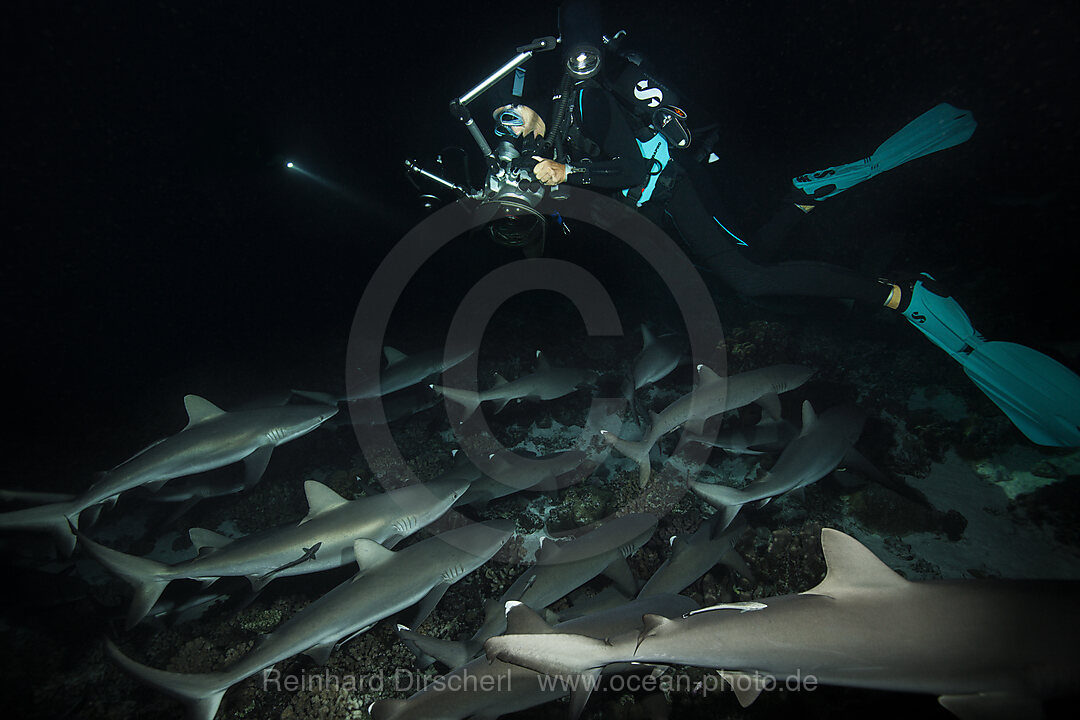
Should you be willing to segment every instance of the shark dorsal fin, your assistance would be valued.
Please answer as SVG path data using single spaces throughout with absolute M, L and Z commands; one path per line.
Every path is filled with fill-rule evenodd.
M 357 578 L 370 570 L 388 561 L 394 557 L 396 553 L 369 539 L 362 538 L 354 540 L 353 549 L 356 562 L 358 566 Z
M 308 513 L 301 522 L 305 522 L 319 515 L 349 502 L 329 487 L 315 480 L 309 480 L 304 482 L 304 489 L 309 509 Z
M 806 436 L 817 421 L 817 416 L 809 400 L 804 400 L 802 407 L 802 427 L 800 433 L 800 437 Z
M 212 418 L 225 414 L 225 412 L 212 403 L 201 397 L 193 394 L 189 394 L 184 397 L 184 403 L 189 419 L 186 429 L 194 425 Z
M 494 377 L 494 383 L 493 387 L 496 387 L 507 384 L 508 382 L 502 375 L 497 372 L 493 373 Z
M 557 556 L 560 548 L 560 544 L 554 541 L 549 537 L 545 536 L 541 538 L 539 547 L 535 553 L 535 557 L 537 565 L 552 563 Z
M 216 550 L 221 548 L 232 542 L 232 538 L 210 530 L 194 527 L 189 530 L 189 538 L 198 551 L 202 552 L 205 550 Z
M 908 581 L 891 569 L 868 549 L 854 538 L 835 529 L 823 528 L 821 535 L 822 546 L 827 568 L 826 576 L 820 584 L 801 594 L 813 594 L 837 597 L 856 589 L 885 588 L 893 588 L 905 586 Z
M 655 342 L 655 338 L 653 335 L 644 324 L 641 325 L 642 343 L 642 349 L 646 348 Z
M 393 365 L 406 359 L 407 357 L 404 353 L 389 346 L 384 346 L 383 353 L 386 359 L 388 366 Z
M 698 364 L 697 369 L 701 385 L 707 385 L 721 380 L 720 376 L 711 369 L 703 364 Z
M 539 349 L 536 354 L 536 360 L 534 372 L 546 371 L 550 369 L 551 365 Z
M 554 628 L 528 606 L 518 601 L 508 601 L 505 606 L 507 628 L 505 634 L 546 634 L 555 632 Z
M 643 627 L 639 634 L 637 645 L 634 652 L 636 653 L 642 642 L 648 638 L 654 636 L 660 628 L 672 622 L 671 620 L 661 615 L 655 614 L 644 614 L 642 618 Z

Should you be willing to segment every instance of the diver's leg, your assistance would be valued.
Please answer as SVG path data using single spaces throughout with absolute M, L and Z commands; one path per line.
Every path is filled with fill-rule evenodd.
M 875 279 L 869 279 L 845 268 L 825 263 L 804 261 L 788 262 L 768 266 L 755 264 L 741 254 L 732 239 L 705 208 L 692 184 L 684 179 L 677 184 L 667 205 L 667 210 L 684 241 L 694 255 L 725 282 L 740 294 L 748 297 L 771 296 L 804 296 L 846 298 L 884 305 L 892 286 L 884 286 Z

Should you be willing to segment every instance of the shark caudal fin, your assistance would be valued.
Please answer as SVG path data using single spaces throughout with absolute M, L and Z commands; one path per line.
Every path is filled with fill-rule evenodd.
M 111 572 L 126 580 L 135 590 L 126 620 L 126 628 L 130 629 L 145 617 L 157 601 L 167 585 L 172 579 L 169 566 L 159 562 L 136 556 L 126 554 L 101 545 L 84 537 L 80 537 L 81 544 L 88 554 L 103 565 Z
M 649 454 L 652 446 L 642 441 L 637 442 L 624 440 L 618 437 L 608 430 L 601 430 L 601 434 L 604 440 L 625 456 L 635 461 L 639 466 L 639 483 L 643 488 L 647 483 L 651 474 L 651 468 Z
M 213 720 L 225 692 L 234 681 L 224 673 L 211 673 L 191 674 L 167 672 L 143 665 L 124 655 L 110 639 L 105 638 L 105 652 L 125 671 L 143 683 L 154 687 L 163 692 L 179 699 L 187 705 L 189 717 L 193 720 Z
M 474 391 L 451 388 L 435 385 L 429 385 L 430 388 L 440 394 L 445 398 L 461 405 L 464 411 L 460 421 L 461 422 L 468 420 L 477 409 L 481 403 L 480 394 Z
M 14 531 L 47 532 L 52 536 L 60 553 L 65 557 L 69 557 L 75 549 L 76 537 L 72 530 L 72 523 L 77 523 L 80 507 L 74 501 L 53 503 L 26 508 L 0 514 L 0 531 Z
M 742 490 L 727 486 L 716 484 L 703 483 L 690 479 L 689 484 L 691 491 L 712 506 L 722 510 L 733 507 L 737 508 L 747 502 L 746 496 Z

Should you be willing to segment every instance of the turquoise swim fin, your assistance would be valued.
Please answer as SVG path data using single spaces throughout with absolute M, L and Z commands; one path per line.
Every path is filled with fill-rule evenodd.
M 1047 446 L 1080 447 L 1080 376 L 1046 355 L 1025 346 L 1009 342 L 987 341 L 974 329 L 967 315 L 952 297 L 941 295 L 928 288 L 922 279 L 912 286 L 910 302 L 903 312 L 906 318 L 933 342 L 960 363 L 967 375 L 1010 419 L 1033 443 Z
M 970 111 L 958 109 L 947 103 L 941 103 L 913 120 L 883 143 L 871 156 L 862 160 L 801 175 L 793 179 L 794 186 L 805 193 L 810 199 L 818 201 L 831 197 L 873 177 L 914 159 L 963 143 L 971 137 L 977 125 Z

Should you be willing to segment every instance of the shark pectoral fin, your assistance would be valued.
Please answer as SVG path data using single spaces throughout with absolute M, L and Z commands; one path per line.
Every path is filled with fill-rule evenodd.
M 415 628 L 420 626 L 429 616 L 450 586 L 449 582 L 443 582 L 434 586 L 417 605 L 410 626 Z
M 599 684 L 602 668 L 596 668 L 591 670 L 584 672 L 579 675 L 580 681 L 572 690 L 569 702 L 568 717 L 572 720 L 577 720 L 579 719 L 592 692 Z
M 847 467 L 870 478 L 876 482 L 883 484 L 888 484 L 888 479 L 881 470 L 880 470 L 864 456 L 853 447 L 847 450 L 843 458 L 842 463 Z
M 779 398 L 776 393 L 767 393 L 759 398 L 755 401 L 762 409 L 763 415 L 774 420 L 781 420 L 781 407 Z
M 768 676 L 741 672 L 719 671 L 721 678 L 734 692 L 741 707 L 745 708 L 754 702 L 766 687 L 768 682 Z
M 250 488 L 256 485 L 261 478 L 269 462 L 274 447 L 268 445 L 258 449 L 244 458 L 244 487 Z
M 317 665 L 326 665 L 330 655 L 337 644 L 337 640 L 333 640 L 320 643 L 303 652 L 309 656 Z
M 938 698 L 939 703 L 950 712 L 963 720 L 1028 719 L 1036 719 L 1044 716 L 1042 703 L 1037 699 L 1003 692 L 997 693 L 991 692 L 960 695 L 943 695 Z
M 341 400 L 338 397 L 321 391 L 308 391 L 294 389 L 290 391 L 293 395 L 327 405 L 335 405 Z
M 478 645 L 463 641 L 452 641 L 439 639 L 417 633 L 400 624 L 397 627 L 397 635 L 411 652 L 417 656 L 418 662 L 425 662 L 428 657 L 438 661 L 451 668 L 459 667 L 470 661 L 479 649 Z
M 719 558 L 719 563 L 729 568 L 750 582 L 754 582 L 755 577 L 752 571 L 743 558 L 733 549 L 727 552 Z
M 603 574 L 613 581 L 620 591 L 629 596 L 634 596 L 638 590 L 638 583 L 625 559 L 620 556 L 613 561 L 603 570 Z
M 742 505 L 734 504 L 724 506 L 707 521 L 710 525 L 709 536 L 710 540 L 718 538 L 733 522 L 741 509 Z

